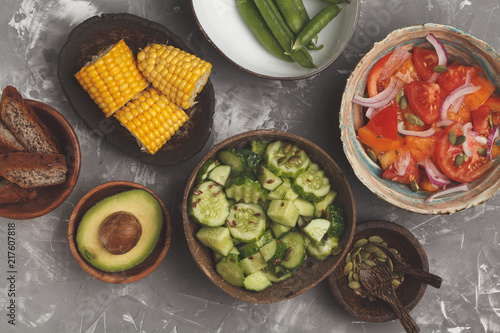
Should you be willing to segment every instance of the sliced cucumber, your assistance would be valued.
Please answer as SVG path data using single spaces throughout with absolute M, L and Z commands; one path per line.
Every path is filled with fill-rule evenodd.
M 259 240 L 246 244 L 239 248 L 240 253 L 242 258 L 245 258 L 250 256 L 258 252 L 261 247 L 273 240 L 273 234 L 271 230 L 266 230 L 262 237 L 261 236 Z
M 267 266 L 267 264 L 262 255 L 259 251 L 251 256 L 248 257 L 241 260 L 241 264 L 246 275 L 249 275 L 257 271 L 258 271 Z
M 334 247 L 338 245 L 338 241 L 336 238 L 332 238 L 328 237 L 329 238 L 323 239 L 319 242 L 315 243 L 313 242 L 307 246 L 307 253 L 317 260 L 322 261 L 327 259 L 331 254 Z
M 220 151 L 218 154 L 220 161 L 224 164 L 230 166 L 233 173 L 236 173 L 244 171 L 253 171 L 257 166 L 261 160 L 261 156 L 247 149 L 238 149 L 230 147 Z
M 331 221 L 331 226 L 328 231 L 328 237 L 335 237 L 339 238 L 343 235 L 345 227 L 344 211 L 342 207 L 334 204 L 328 205 L 327 212 L 328 212 L 327 217 Z
M 281 266 L 271 266 L 267 266 L 261 270 L 265 275 L 271 282 L 278 283 L 284 281 L 289 278 L 293 276 L 294 272 L 293 270 L 288 270 L 284 268 Z
M 269 143 L 269 141 L 265 140 L 255 140 L 251 141 L 251 151 L 261 156 L 263 156 Z
M 228 179 L 230 175 L 231 171 L 231 167 L 227 165 L 218 165 L 209 173 L 208 178 L 221 185 L 221 186 L 225 186 L 226 182 Z
M 327 194 L 321 201 L 317 202 L 314 203 L 315 208 L 316 208 L 314 216 L 318 218 L 323 217 L 325 217 L 321 215 L 326 211 L 327 206 L 333 203 L 337 195 L 337 192 L 333 190 L 330 190 Z
M 220 163 L 216 160 L 212 159 L 208 159 L 201 167 L 196 177 L 195 182 L 197 184 L 199 184 L 205 180 L 208 176 L 211 170 L 213 170 Z
M 302 264 L 305 259 L 306 255 L 306 250 L 304 238 L 298 231 L 292 231 L 284 235 L 280 240 L 286 245 L 287 249 L 285 251 L 284 257 L 280 264 L 282 267 L 292 270 L 298 268 Z
M 244 279 L 243 284 L 244 288 L 251 291 L 261 291 L 267 288 L 272 285 L 272 283 L 266 276 L 263 272 L 259 271 L 249 275 Z
M 234 199 L 238 202 L 241 202 L 257 204 L 261 202 L 266 200 L 268 195 L 268 191 L 262 187 L 259 182 L 252 173 L 248 172 L 241 172 L 241 173 L 234 175 L 230 177 L 227 183 L 226 190 L 226 194 L 228 198 Z
M 271 229 L 273 233 L 276 238 L 279 238 L 284 234 L 291 230 L 292 227 L 287 226 L 271 221 L 270 224 Z
M 238 287 L 242 287 L 245 276 L 244 275 L 244 271 L 241 264 L 237 258 L 231 257 L 223 257 L 216 265 L 216 270 L 219 275 L 227 282 L 233 286 Z
M 299 211 L 299 214 L 302 216 L 313 217 L 315 212 L 315 206 L 311 202 L 299 197 L 293 201 L 294 205 L 296 206 Z
M 296 223 L 299 216 L 299 211 L 293 203 L 292 201 L 286 200 L 272 200 L 269 206 L 267 213 L 268 217 L 275 222 L 290 227 L 295 227 Z
M 265 213 L 259 205 L 242 203 L 237 203 L 230 208 L 230 213 L 227 219 L 228 228 L 232 236 L 239 241 L 248 243 L 259 240 L 265 232 L 266 228 L 266 217 Z
M 225 256 L 227 256 L 233 247 L 234 247 L 232 239 L 228 228 L 224 227 L 205 227 L 207 226 L 201 228 L 196 234 L 197 239 L 203 244 L 213 250 Z
M 267 146 L 265 157 L 267 168 L 279 176 L 291 178 L 295 178 L 306 170 L 310 163 L 309 157 L 305 151 L 288 142 L 276 141 Z
M 212 181 L 206 181 L 197 186 L 191 196 L 189 202 L 189 210 L 191 215 L 195 221 L 205 226 L 219 226 L 224 224 L 229 213 L 229 204 L 222 187 Z
M 236 247 L 233 246 L 233 247 L 227 256 L 229 257 L 231 256 L 236 259 L 240 258 L 239 257 L 240 252 L 239 251 Z M 221 254 L 215 251 L 213 251 L 213 254 L 214 262 L 219 262 L 222 258 L 226 257 Z
M 310 168 L 306 171 L 298 176 L 293 182 L 292 187 L 300 196 L 306 200 L 316 202 L 321 201 L 327 195 L 330 190 L 330 186 L 328 177 L 326 177 L 324 171 L 320 169 L 316 164 L 312 163 L 311 164 Z
M 272 241 L 265 245 L 260 248 L 260 252 L 266 262 L 270 265 L 276 265 L 280 264 L 283 259 L 284 254 L 286 249 L 286 245 L 279 240 L 273 239 Z
M 257 177 L 257 178 L 262 186 L 264 188 L 270 191 L 274 190 L 283 183 L 283 180 L 268 169 L 263 166 L 258 166 L 256 171 Z
M 330 221 L 329 221 L 325 219 L 312 219 L 307 225 L 302 228 L 302 231 L 314 242 L 320 242 L 323 237 L 325 236 L 331 225 Z
M 291 180 L 287 178 L 284 178 L 281 183 L 277 188 L 273 190 L 269 193 L 268 198 L 270 200 L 280 200 L 285 198 L 285 196 L 290 189 L 291 191 Z

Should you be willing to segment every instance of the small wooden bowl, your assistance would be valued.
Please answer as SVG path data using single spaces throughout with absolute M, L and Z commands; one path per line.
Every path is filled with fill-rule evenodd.
M 240 134 L 227 139 L 213 148 L 209 152 L 198 164 L 191 174 L 184 192 L 182 211 L 185 235 L 194 260 L 202 271 L 215 285 L 228 294 L 240 300 L 255 303 L 273 303 L 292 298 L 301 294 L 313 287 L 328 276 L 337 266 L 347 252 L 353 238 L 356 218 L 355 202 L 348 182 L 342 171 L 326 152 L 313 143 L 297 135 L 275 130 L 257 130 Z M 210 158 L 215 158 L 219 150 L 228 147 L 247 147 L 251 140 L 267 140 L 272 141 L 281 140 L 290 142 L 305 150 L 311 159 L 321 167 L 329 178 L 332 186 L 338 193 L 335 203 L 343 206 L 346 222 L 345 231 L 339 242 L 343 249 L 340 254 L 321 262 L 308 258 L 304 263 L 295 273 L 293 277 L 280 283 L 276 283 L 261 292 L 248 291 L 243 288 L 234 287 L 224 281 L 216 271 L 212 251 L 198 241 L 195 235 L 200 226 L 191 219 L 188 212 L 187 202 L 195 184 L 195 178 L 201 166 Z
M 92 276 L 102 281 L 120 284 L 133 282 L 141 279 L 153 272 L 160 264 L 166 255 L 171 241 L 171 223 L 170 216 L 164 204 L 158 196 L 151 190 L 139 184 L 126 181 L 113 181 L 98 186 L 94 188 L 85 195 L 82 198 L 75 207 L 71 215 L 68 228 L 68 237 L 71 251 L 76 260 L 85 271 Z M 150 255 L 140 264 L 128 270 L 121 272 L 105 272 L 93 267 L 83 258 L 78 249 L 76 241 L 77 232 L 80 221 L 86 212 L 97 203 L 107 197 L 133 189 L 139 189 L 147 191 L 154 196 L 161 206 L 164 218 L 164 222 L 158 242 Z
M 408 50 L 416 46 L 432 48 L 425 38 L 428 33 L 433 33 L 445 46 L 450 57 L 450 63 L 456 60 L 463 64 L 474 65 L 480 67 L 482 76 L 487 76 L 497 88 L 496 92 L 500 93 L 500 54 L 496 53 L 488 44 L 456 28 L 437 24 L 428 23 L 423 25 L 411 26 L 394 31 L 381 41 L 376 43 L 373 47 L 360 61 L 347 81 L 341 104 L 340 121 L 341 137 L 345 153 L 355 173 L 362 183 L 380 198 L 402 209 L 422 214 L 449 214 L 473 207 L 484 202 L 494 196 L 500 189 L 500 166 L 498 162 L 489 173 L 470 184 L 468 191 L 447 195 L 426 203 L 425 199 L 431 194 L 426 191 L 412 192 L 408 186 L 382 179 L 381 175 L 383 171 L 379 165 L 371 160 L 367 154 L 364 147 L 357 138 L 358 129 L 365 125 L 363 107 L 352 102 L 354 95 L 364 95 L 368 74 L 374 64 L 382 57 L 395 49 L 398 45 Z
M 422 246 L 411 232 L 399 225 L 388 221 L 372 221 L 360 224 L 356 228 L 354 238 L 352 244 L 362 238 L 367 238 L 374 235 L 380 236 L 387 242 L 389 247 L 397 249 L 400 253 L 404 261 L 410 265 L 428 272 L 429 266 L 427 256 Z M 397 319 L 396 315 L 390 306 L 379 298 L 374 301 L 370 301 L 357 295 L 348 286 L 347 276 L 343 272 L 345 264 L 345 259 L 342 262 L 329 277 L 329 281 L 330 287 L 334 296 L 344 309 L 353 316 L 361 320 L 372 322 L 382 322 Z M 406 274 L 403 282 L 396 291 L 398 298 L 406 309 L 410 311 L 415 307 L 422 297 L 428 285 Z M 352 251 L 351 247 L 348 252 Z
M 81 164 L 81 155 L 79 141 L 72 127 L 66 119 L 57 111 L 48 105 L 34 100 L 24 100 L 36 113 L 40 119 L 54 135 L 58 143 L 62 153 L 66 154 L 67 173 L 65 182 L 60 185 L 37 188 L 37 197 L 32 201 L 22 204 L 0 205 L 0 216 L 7 218 L 21 220 L 30 219 L 42 216 L 52 211 L 62 204 L 70 194 L 75 186 L 79 176 Z

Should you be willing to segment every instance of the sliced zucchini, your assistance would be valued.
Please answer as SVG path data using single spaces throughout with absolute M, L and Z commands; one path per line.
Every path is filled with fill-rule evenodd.
M 333 203 L 337 195 L 337 192 L 333 190 L 330 190 L 327 194 L 322 200 L 318 202 L 314 202 L 315 209 L 315 213 L 314 217 L 320 218 L 321 217 L 325 217 L 321 215 L 326 211 L 327 206 Z
M 292 187 L 302 198 L 309 201 L 318 202 L 322 200 L 327 195 L 330 190 L 330 185 L 328 177 L 326 177 L 324 171 L 320 169 L 317 164 L 311 163 L 310 168 L 306 171 L 298 176 L 293 182 Z
M 262 187 L 259 182 L 252 173 L 248 172 L 243 172 L 231 176 L 228 181 L 226 187 L 226 194 L 228 198 L 232 198 L 238 202 L 241 202 L 257 204 L 261 202 L 266 200 L 268 195 L 268 191 Z
M 328 212 L 327 217 L 331 221 L 331 226 L 328 231 L 328 237 L 336 237 L 340 239 L 344 232 L 345 226 L 344 212 L 342 207 L 334 204 L 328 205 L 327 212 Z
M 242 203 L 237 203 L 230 208 L 230 213 L 227 219 L 227 225 L 232 237 L 239 241 L 247 243 L 259 240 L 265 232 L 266 228 L 266 217 L 265 213 L 259 205 Z
M 203 226 L 196 234 L 197 239 L 203 244 L 213 250 L 223 255 L 223 256 L 227 256 L 234 246 L 230 233 L 228 228 L 224 227 L 209 227 Z
M 229 256 L 221 259 L 216 265 L 216 270 L 219 275 L 227 282 L 233 286 L 238 287 L 242 287 L 245 276 L 244 271 L 240 262 L 238 259 L 231 256 Z
M 325 219 L 312 219 L 307 225 L 302 228 L 302 231 L 314 242 L 320 242 L 323 237 L 325 236 L 329 229 L 331 225 L 330 221 L 329 221 Z
M 305 151 L 288 142 L 276 141 L 267 146 L 265 157 L 267 168 L 279 176 L 291 178 L 295 178 L 309 168 L 310 161 L 309 157 Z
M 296 223 L 299 216 L 299 211 L 293 203 L 292 201 L 286 200 L 272 200 L 270 204 L 267 212 L 267 216 L 272 220 L 277 223 L 282 224 L 289 227 L 295 227 Z
M 271 282 L 278 283 L 284 281 L 289 278 L 293 276 L 294 272 L 293 270 L 288 270 L 284 268 L 281 266 L 271 266 L 267 266 L 261 270 L 265 275 Z
M 304 238 L 299 232 L 295 231 L 291 231 L 279 239 L 287 246 L 285 252 L 284 257 L 280 264 L 282 266 L 288 269 L 293 270 L 297 268 L 302 264 L 305 259 L 306 255 L 306 250 Z
M 283 183 L 283 180 L 268 169 L 263 166 L 258 166 L 256 171 L 257 177 L 262 187 L 270 191 L 274 190 Z
M 271 221 L 270 224 L 271 229 L 275 237 L 275 238 L 279 238 L 284 234 L 291 230 L 292 227 L 287 226 Z
M 259 250 L 263 257 L 266 262 L 270 265 L 274 266 L 279 264 L 283 259 L 284 254 L 286 249 L 286 245 L 279 240 L 273 239 L 272 241 L 263 246 Z
M 315 208 L 314 204 L 300 197 L 293 201 L 294 204 L 297 208 L 299 210 L 299 214 L 302 216 L 313 217 L 315 212 Z
M 209 173 L 208 178 L 221 185 L 221 186 L 225 186 L 226 182 L 228 179 L 230 175 L 231 171 L 231 167 L 227 165 L 218 165 Z
M 195 182 L 197 184 L 199 184 L 205 180 L 208 176 L 211 170 L 213 170 L 220 163 L 216 160 L 212 159 L 208 159 L 201 167 L 196 177 Z
M 189 211 L 194 220 L 204 226 L 220 226 L 224 224 L 229 213 L 229 203 L 224 192 L 222 187 L 212 181 L 203 181 L 194 191 L 191 195 L 189 202 Z
M 244 245 L 239 248 L 240 254 L 242 258 L 245 258 L 250 256 L 258 252 L 261 247 L 273 240 L 273 235 L 271 230 L 266 230 L 262 237 L 258 240 Z
M 262 255 L 259 251 L 251 256 L 248 257 L 241 260 L 241 264 L 246 275 L 249 275 L 257 271 L 258 271 L 267 266 L 267 264 Z
M 307 247 L 307 253 L 317 260 L 322 261 L 327 259 L 331 254 L 334 247 L 338 245 L 338 239 L 327 237 L 329 238 L 323 239 L 319 242 L 315 243 L 315 242 L 310 243 Z
M 244 171 L 254 171 L 261 160 L 261 156 L 247 149 L 238 149 L 230 147 L 220 151 L 218 154 L 219 160 L 224 164 L 230 166 L 233 173 L 236 173 Z
M 265 140 L 255 140 L 251 141 L 251 151 L 261 156 L 263 156 L 269 143 L 269 141 Z
M 266 276 L 263 272 L 259 271 L 258 271 L 249 275 L 244 279 L 243 284 L 244 288 L 251 291 L 261 291 L 267 288 L 272 285 L 272 283 Z

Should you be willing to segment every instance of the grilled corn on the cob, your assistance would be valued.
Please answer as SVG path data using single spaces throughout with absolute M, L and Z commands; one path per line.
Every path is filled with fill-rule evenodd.
M 133 53 L 123 40 L 121 40 L 99 54 L 90 62 L 85 65 L 75 76 L 79 83 L 89 94 L 96 104 L 100 107 L 107 117 L 111 116 L 115 112 L 129 101 L 137 94 L 146 88 L 149 84 L 139 71 Z
M 184 111 L 155 89 L 153 87 L 149 87 L 119 110 L 114 115 L 136 138 L 139 144 L 147 153 L 152 154 L 156 153 L 175 133 L 189 118 Z
M 201 91 L 207 81 L 211 71 L 211 64 L 193 55 L 174 47 L 155 43 L 148 46 L 138 53 L 137 59 L 139 69 L 147 79 L 156 88 L 160 91 L 176 104 L 184 109 L 191 107 L 197 94 Z

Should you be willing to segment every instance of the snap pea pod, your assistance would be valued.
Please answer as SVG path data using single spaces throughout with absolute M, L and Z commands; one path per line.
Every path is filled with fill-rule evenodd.
M 315 36 L 331 21 L 340 13 L 342 9 L 335 4 L 333 4 L 326 7 L 313 17 L 306 25 L 298 35 L 292 47 L 292 50 L 299 49 L 305 45 Z
M 271 31 L 285 51 L 293 60 L 301 66 L 307 68 L 317 68 L 314 64 L 311 56 L 304 47 L 298 47 L 294 50 L 290 49 L 294 38 L 295 37 L 293 33 L 288 27 L 272 0 L 254 0 L 255 3 L 266 23 Z
M 320 0 L 326 3 L 335 4 L 340 4 L 346 2 L 346 3 L 350 3 L 350 0 Z
M 285 53 L 285 50 L 281 46 L 267 25 L 255 4 L 253 0 L 237 0 L 237 6 L 239 11 L 247 25 L 262 45 L 273 55 L 285 61 L 293 62 L 293 59 Z

